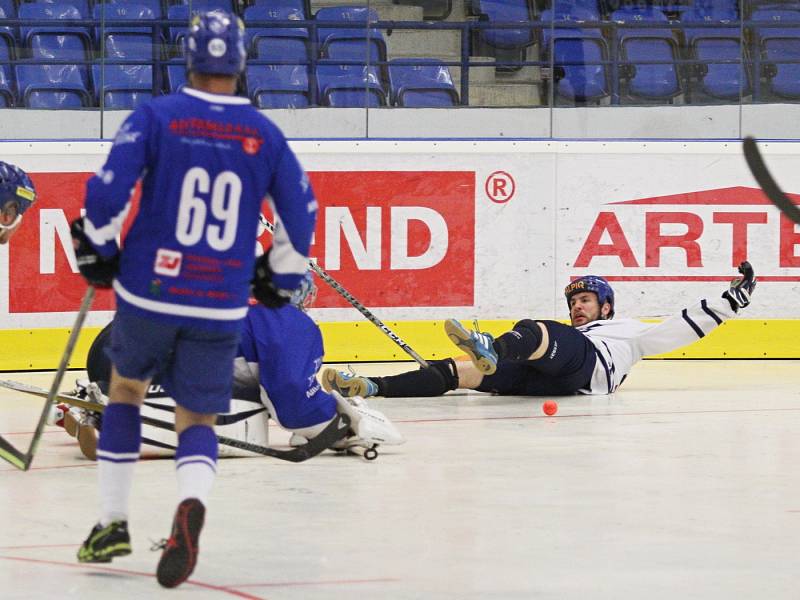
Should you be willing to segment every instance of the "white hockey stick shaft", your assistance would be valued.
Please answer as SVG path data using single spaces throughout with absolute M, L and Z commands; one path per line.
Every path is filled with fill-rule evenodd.
M 428 363 L 403 340 L 342 286 L 342 285 L 323 269 L 317 265 L 315 261 L 311 260 L 309 264 L 312 270 L 341 296 L 365 317 L 369 321 L 377 327 L 388 337 L 404 351 L 423 367 L 429 367 Z M 274 233 L 275 228 L 262 214 L 260 217 L 260 222 L 270 233 Z

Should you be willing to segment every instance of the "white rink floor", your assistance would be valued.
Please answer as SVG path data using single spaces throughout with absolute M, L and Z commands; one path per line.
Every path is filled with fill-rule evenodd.
M 639 364 L 616 396 L 562 398 L 557 416 L 544 417 L 539 399 L 460 393 L 432 399 L 376 400 L 372 403 L 397 422 L 408 443 L 385 451 L 375 462 L 327 453 L 299 466 L 268 458 L 225 459 L 221 464 L 201 542 L 200 561 L 191 581 L 174 591 L 160 590 L 153 576 L 158 554 L 149 552 L 150 541 L 167 536 L 175 503 L 173 468 L 170 460 L 149 460 L 138 464 L 130 522 L 135 553 L 105 566 L 77 565 L 74 553 L 95 520 L 95 465 L 81 458 L 75 442 L 62 431 L 48 428 L 31 471 L 22 473 L 0 463 L 0 597 L 4 600 L 38 598 L 248 598 L 316 600 L 326 598 L 403 599 L 705 599 L 800 599 L 800 389 L 800 361 L 649 361 Z M 24 447 L 40 402 L 5 390 L 0 391 L 0 433 Z M 1 374 L 0 378 L 22 380 L 49 388 L 52 374 Z M 355 365 L 364 374 L 409 369 L 407 365 Z M 81 373 L 68 373 L 68 385 Z

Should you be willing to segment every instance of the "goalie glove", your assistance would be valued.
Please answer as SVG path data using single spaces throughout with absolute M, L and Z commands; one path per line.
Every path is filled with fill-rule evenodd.
M 119 254 L 114 255 L 111 259 L 106 259 L 101 256 L 91 243 L 85 232 L 84 217 L 72 221 L 70 229 L 77 265 L 80 272 L 90 285 L 100 289 L 110 288 L 119 269 Z
M 289 302 L 295 290 L 288 290 L 277 287 L 273 281 L 273 271 L 269 263 L 269 257 L 272 247 L 267 252 L 263 254 L 256 260 L 253 278 L 251 282 L 252 286 L 252 294 L 260 303 L 269 308 L 278 308 Z
M 722 297 L 728 300 L 733 310 L 738 313 L 739 309 L 746 307 L 750 304 L 752 294 L 756 286 L 757 280 L 752 267 L 749 262 L 745 261 L 739 265 L 738 270 L 742 277 L 737 278 L 732 281 L 729 289 L 722 293 Z

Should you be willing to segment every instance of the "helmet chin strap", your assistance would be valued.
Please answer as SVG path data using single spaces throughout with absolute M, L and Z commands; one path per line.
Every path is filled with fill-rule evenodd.
M 19 224 L 22 219 L 22 214 L 17 214 L 16 218 L 15 218 L 11 224 L 5 225 L 1 223 L 0 224 L 0 231 L 5 231 L 11 229 L 15 227 Z

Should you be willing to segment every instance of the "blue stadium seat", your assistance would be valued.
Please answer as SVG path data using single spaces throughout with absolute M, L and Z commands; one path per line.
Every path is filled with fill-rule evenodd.
M 411 107 L 449 107 L 458 106 L 459 98 L 448 69 L 440 60 L 432 59 L 395 59 L 389 62 L 390 101 L 396 106 Z
M 230 13 L 236 13 L 233 0 L 184 0 L 180 3 L 189 6 L 190 4 L 192 12 L 206 12 L 215 9 L 221 9 Z
M 248 94 L 258 108 L 304 108 L 311 105 L 311 97 L 307 65 L 249 65 L 246 70 L 246 74 Z
M 758 53 L 760 60 L 766 71 L 769 92 L 782 98 L 793 99 L 800 99 L 800 62 L 786 62 L 800 59 L 800 11 L 780 9 L 758 8 L 751 13 L 751 20 L 774 26 L 770 27 L 758 25 L 754 26 L 753 41 L 755 46 L 754 53 Z
M 528 0 L 475 0 L 474 11 L 481 16 L 481 19 L 491 22 L 515 22 L 530 23 L 533 18 Z M 530 26 L 518 29 L 480 29 L 479 38 L 491 47 L 504 49 L 521 49 L 534 43 L 533 27 Z
M 62 60 L 85 60 L 88 52 L 91 48 L 91 42 L 88 29 L 82 26 L 55 23 L 57 21 L 79 19 L 83 18 L 78 9 L 71 5 L 65 4 L 35 3 L 26 3 L 19 6 L 18 13 L 19 19 L 53 20 L 54 25 L 21 26 L 20 31 L 20 36 L 25 47 L 30 49 L 32 56 L 36 58 L 52 58 Z
M 15 0 L 0 0 L 0 9 L 3 13 L 3 18 L 13 19 L 17 18 L 17 9 Z
M 70 5 L 78 9 L 83 18 L 90 18 L 91 15 L 90 4 L 89 0 L 31 0 L 37 3 L 64 5 Z M 18 5 L 22 5 L 25 0 L 18 0 Z
M 150 9 L 153 14 L 155 19 L 161 19 L 165 14 L 161 0 L 134 0 L 134 4 L 142 5 Z M 105 0 L 113 4 L 118 4 L 125 5 L 130 3 L 129 0 Z M 95 0 L 96 3 L 99 0 Z
M 102 99 L 104 109 L 121 109 L 132 110 L 136 108 L 142 103 L 152 98 L 153 94 L 153 67 L 148 65 L 114 64 L 106 63 L 92 65 L 92 71 L 96 97 L 99 105 Z
M 270 5 L 261 4 L 248 7 L 244 13 L 244 21 L 246 26 L 247 46 L 251 51 L 252 55 L 260 58 L 292 61 L 307 60 L 308 29 L 304 27 L 293 28 L 281 27 L 272 27 L 261 25 L 251 25 L 255 21 L 280 21 L 297 20 L 301 21 L 306 19 L 302 0 L 283 0 Z
M 182 44 L 182 40 L 185 35 L 189 23 L 190 13 L 188 5 L 184 4 L 170 5 L 167 10 L 167 16 L 169 20 L 173 20 L 180 21 L 180 24 L 172 25 L 168 26 L 168 39 L 170 43 L 181 47 L 181 54 L 183 54 Z
M 10 67 L 7 65 L 3 65 L 0 69 L 0 108 L 9 108 L 15 106 L 14 93 L 12 89 L 10 74 Z M 0 59 L 4 59 L 2 53 L 0 53 Z
M 747 70 L 741 62 L 742 53 L 740 25 L 737 12 L 726 5 L 705 6 L 697 3 L 693 8 L 684 12 L 681 17 L 681 22 L 687 25 L 701 23 L 710 27 L 698 28 L 686 27 L 683 31 L 690 57 L 702 62 L 689 69 L 699 84 L 699 89 L 691 89 L 706 96 L 728 100 L 737 100 L 751 93 Z M 717 62 L 719 61 L 737 61 L 735 62 Z
M 16 64 L 15 69 L 17 88 L 17 97 L 22 105 L 29 108 L 68 109 L 92 106 L 87 84 L 86 69 L 75 65 L 28 64 Z
M 104 50 L 105 56 L 110 58 L 151 60 L 155 56 L 159 55 L 161 47 L 161 38 L 159 33 L 154 39 L 154 31 L 157 27 L 135 27 L 116 24 L 95 27 L 95 36 L 100 47 Z M 94 7 L 94 18 L 99 20 L 116 21 L 120 20 L 142 22 L 156 20 L 156 14 L 148 7 L 142 4 L 129 4 L 115 3 L 113 4 L 99 4 Z
M 18 44 L 15 33 L 16 29 L 9 26 L 0 25 L 0 46 L 5 49 L 7 59 L 14 59 L 15 55 L 15 49 Z M 6 18 L 15 18 L 8 15 L 3 7 L 0 5 L 0 24 Z M 9 65 L 4 66 L 9 67 Z
M 321 58 L 352 60 L 364 60 L 369 47 L 369 62 L 385 61 L 387 54 L 386 42 L 378 29 L 368 27 L 368 23 L 376 22 L 378 18 L 377 12 L 373 9 L 366 6 L 333 6 L 319 9 L 314 17 L 318 21 L 331 22 L 333 26 L 317 27 L 317 48 Z
M 378 68 L 373 66 L 333 64 L 320 62 L 317 66 L 316 75 L 319 103 L 324 106 L 341 107 L 357 107 L 357 108 L 386 106 L 387 102 L 385 92 L 382 86 Z
M 669 21 L 662 11 L 650 6 L 624 7 L 612 13 L 611 20 L 617 23 L 617 40 L 621 61 L 628 65 L 627 69 L 623 69 L 624 77 L 627 84 L 625 91 L 627 98 L 641 100 L 668 100 L 682 93 L 681 79 L 675 62 L 680 56 L 678 44 L 673 32 L 669 27 Z M 641 22 L 665 24 L 663 28 L 636 27 Z
M 167 93 L 174 93 L 179 91 L 187 84 L 186 73 L 186 67 L 184 59 L 173 59 L 166 66 L 165 88 Z
M 543 60 L 552 60 L 557 72 L 562 75 L 554 78 L 556 99 L 562 99 L 570 103 L 599 102 L 611 95 L 609 69 L 606 63 L 609 59 L 609 50 L 601 29 L 585 24 L 600 21 L 600 15 L 595 6 L 576 6 L 566 2 L 559 2 L 554 9 L 545 10 L 541 15 L 543 50 Z

